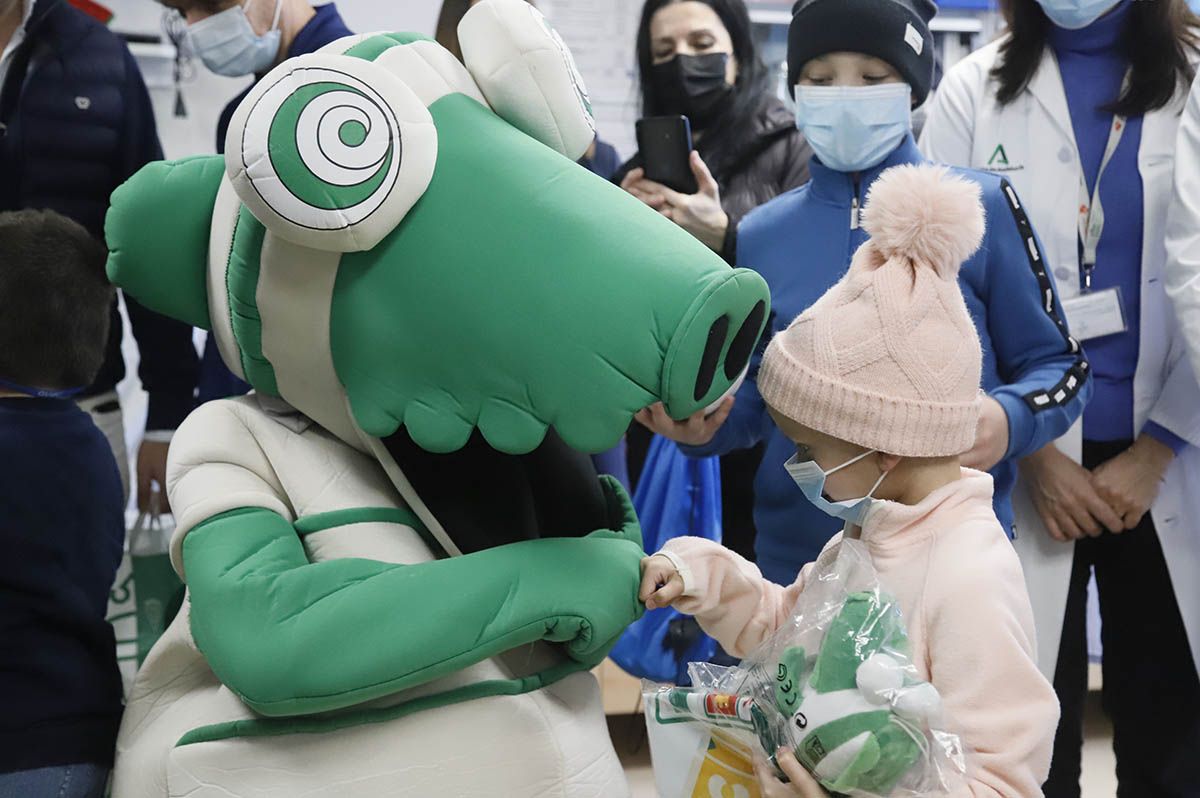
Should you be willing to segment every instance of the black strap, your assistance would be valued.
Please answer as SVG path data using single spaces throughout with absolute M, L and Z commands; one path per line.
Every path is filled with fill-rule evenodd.
M 1043 309 L 1060 332 L 1069 351 L 1077 356 L 1076 362 L 1066 372 L 1061 380 L 1051 390 L 1039 390 L 1022 397 L 1032 412 L 1036 413 L 1062 405 L 1074 399 L 1087 380 L 1090 367 L 1083 355 L 1082 347 L 1070 334 L 1065 321 L 1059 313 L 1056 305 L 1054 288 L 1031 223 L 1012 186 L 1006 179 L 1001 179 L 1002 192 L 1022 238 L 1031 269 L 1036 277 L 1041 292 Z

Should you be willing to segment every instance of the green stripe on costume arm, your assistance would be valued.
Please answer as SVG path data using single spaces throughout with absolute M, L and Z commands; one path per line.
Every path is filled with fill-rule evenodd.
M 182 544 L 191 602 L 191 634 L 217 676 L 257 713 L 277 717 L 309 714 L 344 708 L 423 684 L 505 651 L 539 640 L 562 643 L 571 658 L 591 664 L 602 659 L 611 643 L 640 612 L 637 597 L 641 551 L 640 532 L 624 495 L 622 530 L 602 531 L 581 539 L 545 539 L 514 544 L 456 558 L 414 565 L 397 565 L 359 558 L 310 563 L 295 529 L 285 518 L 264 509 L 240 509 L 211 518 L 191 531 Z

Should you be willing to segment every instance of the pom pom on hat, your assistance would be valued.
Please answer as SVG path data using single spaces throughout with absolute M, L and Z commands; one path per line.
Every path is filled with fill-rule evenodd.
M 863 213 L 863 227 L 870 234 L 873 246 L 883 259 L 906 258 L 917 268 L 932 268 L 942 279 L 955 280 L 962 264 L 980 248 L 985 228 L 985 217 L 978 184 L 954 175 L 945 167 L 902 165 L 885 171 L 871 187 Z
M 956 278 L 962 263 L 978 249 L 985 229 L 979 187 L 938 166 L 899 166 L 880 175 L 869 192 L 864 228 L 873 236 L 858 250 L 844 278 L 769 343 L 756 380 L 760 395 L 776 412 L 804 426 L 863 447 L 906 457 L 948 457 L 968 451 L 975 441 L 980 409 L 982 357 L 979 339 Z

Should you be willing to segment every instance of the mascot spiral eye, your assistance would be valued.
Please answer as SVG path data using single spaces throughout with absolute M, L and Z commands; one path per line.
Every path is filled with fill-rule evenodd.
M 356 252 L 372 248 L 398 225 L 429 186 L 437 156 L 437 131 L 425 104 L 396 76 L 378 64 L 355 57 L 317 53 L 286 61 L 264 76 L 234 114 L 226 140 L 226 172 L 239 198 L 270 232 L 298 245 L 333 252 Z
M 276 213 L 298 226 L 319 230 L 339 230 L 362 222 L 382 205 L 397 181 L 403 148 L 399 124 L 387 103 L 374 89 L 352 75 L 325 68 L 314 67 L 292 72 L 293 80 L 278 82 L 255 103 L 247 120 L 243 145 L 243 160 L 255 191 Z

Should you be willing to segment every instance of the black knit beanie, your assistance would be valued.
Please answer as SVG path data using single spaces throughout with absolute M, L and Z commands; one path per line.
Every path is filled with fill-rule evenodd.
M 925 102 L 931 88 L 934 64 L 934 44 L 928 23 L 938 11 L 932 0 L 799 0 L 793 8 L 793 18 L 789 28 L 787 61 L 789 91 L 793 93 L 804 64 L 815 57 L 838 51 L 859 52 L 880 58 L 892 65 L 911 86 L 916 106 Z

